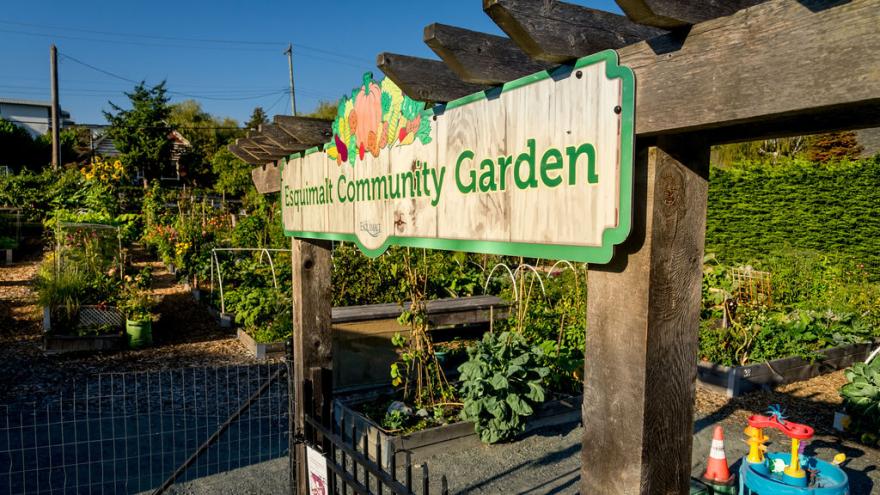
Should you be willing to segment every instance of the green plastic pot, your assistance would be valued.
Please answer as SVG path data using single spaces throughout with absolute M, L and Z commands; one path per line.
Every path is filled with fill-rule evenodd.
M 126 320 L 126 333 L 128 337 L 128 343 L 130 348 L 137 349 L 152 345 L 152 320 L 135 321 L 131 320 Z

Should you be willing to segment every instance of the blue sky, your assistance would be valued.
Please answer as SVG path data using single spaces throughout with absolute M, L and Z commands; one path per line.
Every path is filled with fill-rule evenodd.
M 152 85 L 166 78 L 173 102 L 187 99 L 190 95 L 212 114 L 245 121 L 255 106 L 262 106 L 270 115 L 290 112 L 287 59 L 282 53 L 288 41 L 293 43 L 298 112 L 312 111 L 319 100 L 335 100 L 358 84 L 364 71 L 373 71 L 378 79 L 382 74 L 375 66 L 376 55 L 383 51 L 437 58 L 422 41 L 423 27 L 435 21 L 496 34 L 503 34 L 482 11 L 480 0 L 387 1 L 376 2 L 354 1 L 181 0 L 175 1 L 95 0 L 88 2 L 46 0 L 14 2 L 15 8 L 0 9 L 0 97 L 49 100 L 49 46 L 54 41 L 58 47 L 61 105 L 79 123 L 105 123 L 100 110 L 108 108 L 107 100 L 121 105 L 127 101 L 122 93 L 134 85 L 122 79 L 145 80 Z M 573 0 L 579 4 L 620 13 L 613 0 Z M 85 66 L 77 61 L 93 66 L 104 73 Z

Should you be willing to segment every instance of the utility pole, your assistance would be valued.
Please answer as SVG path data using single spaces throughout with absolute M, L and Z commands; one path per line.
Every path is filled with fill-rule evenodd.
M 57 53 L 56 45 L 52 44 L 50 50 L 50 67 L 51 89 L 51 117 L 52 151 L 52 163 L 53 169 L 58 169 L 60 162 L 60 112 L 58 86 Z
M 293 44 L 289 43 L 287 49 L 282 53 L 286 54 L 288 58 L 289 69 L 290 94 L 292 115 L 296 117 L 296 105 L 295 98 L 294 81 L 292 59 L 292 45 Z

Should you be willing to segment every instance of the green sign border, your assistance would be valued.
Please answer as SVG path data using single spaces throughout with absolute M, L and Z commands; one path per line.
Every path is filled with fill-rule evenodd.
M 543 71 L 505 83 L 501 89 L 501 93 L 514 90 L 537 82 L 601 62 L 606 62 L 606 77 L 622 79 L 620 181 L 619 226 L 603 230 L 602 246 L 583 246 L 514 242 L 389 236 L 379 248 L 373 249 L 366 248 L 354 234 L 299 231 L 284 230 L 285 235 L 291 237 L 352 242 L 367 256 L 376 257 L 382 254 L 392 245 L 422 248 L 551 259 L 563 259 L 571 261 L 601 264 L 607 263 L 612 259 L 614 246 L 623 242 L 630 234 L 632 219 L 632 199 L 633 179 L 635 78 L 631 68 L 618 65 L 618 56 L 615 50 L 606 50 L 577 60 L 573 66 L 562 66 L 552 71 Z M 431 118 L 434 114 L 486 99 L 489 92 L 494 94 L 498 90 L 489 90 L 469 95 L 436 107 L 422 111 L 422 118 Z M 317 146 L 301 153 L 292 154 L 281 162 L 281 179 L 283 184 L 283 171 L 288 159 L 292 160 L 320 151 Z

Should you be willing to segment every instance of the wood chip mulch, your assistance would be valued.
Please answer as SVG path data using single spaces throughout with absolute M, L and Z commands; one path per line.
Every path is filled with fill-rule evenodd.
M 120 352 L 58 356 L 46 356 L 41 349 L 41 310 L 36 306 L 33 284 L 39 265 L 40 254 L 37 250 L 20 263 L 0 267 L 0 404 L 15 402 L 38 402 L 74 381 L 84 380 L 102 373 L 137 372 L 164 370 L 172 368 L 237 365 L 257 362 L 242 347 L 229 329 L 220 329 L 215 320 L 204 307 L 194 301 L 188 289 L 177 281 L 159 263 L 140 261 L 137 265 L 151 264 L 154 273 L 153 294 L 161 300 L 156 310 L 162 315 L 154 324 L 154 347 Z

